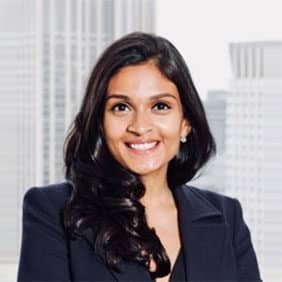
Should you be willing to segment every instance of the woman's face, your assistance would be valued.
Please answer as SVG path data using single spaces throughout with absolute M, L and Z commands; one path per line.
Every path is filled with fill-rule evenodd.
M 166 176 L 169 161 L 176 155 L 179 149 L 180 142 L 180 138 L 188 135 L 190 128 L 189 122 L 183 116 L 182 106 L 176 85 L 165 77 L 151 61 L 141 65 L 131 66 L 127 66 L 123 68 L 111 78 L 108 87 L 104 116 L 103 126 L 106 141 L 110 151 L 116 160 L 124 167 L 136 173 L 141 176 L 154 175 L 161 175 Z

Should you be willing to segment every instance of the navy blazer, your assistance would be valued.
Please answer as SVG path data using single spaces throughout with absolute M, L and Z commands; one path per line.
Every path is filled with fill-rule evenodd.
M 66 183 L 61 183 L 40 188 L 32 187 L 25 193 L 23 205 L 23 223 L 21 251 L 18 272 L 18 281 L 148 281 L 152 281 L 149 273 L 145 267 L 136 263 L 123 262 L 119 265 L 123 271 L 119 273 L 109 268 L 101 262 L 95 254 L 93 243 L 94 234 L 91 228 L 87 228 L 82 231 L 83 236 L 75 240 L 68 240 L 63 225 L 63 208 L 71 193 L 71 187 Z M 184 253 L 187 281 L 261 281 L 256 256 L 251 241 L 250 232 L 243 219 L 240 203 L 235 199 L 186 185 L 182 185 L 174 189 L 173 193 L 178 207 L 180 235 Z

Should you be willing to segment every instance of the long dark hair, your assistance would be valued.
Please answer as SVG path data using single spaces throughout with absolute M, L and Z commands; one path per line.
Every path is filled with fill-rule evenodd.
M 145 189 L 138 176 L 120 165 L 112 156 L 107 147 L 102 128 L 105 99 L 109 82 L 112 76 L 118 72 L 121 68 L 130 65 L 137 65 L 152 60 L 163 75 L 169 79 L 177 86 L 185 117 L 189 120 L 192 127 L 186 143 L 181 143 L 179 153 L 169 162 L 167 177 L 170 189 L 190 181 L 215 151 L 215 143 L 210 131 L 202 104 L 194 85 L 188 69 L 180 53 L 169 41 L 161 37 L 141 32 L 136 32 L 127 35 L 116 41 L 106 49 L 97 62 L 91 74 L 80 109 L 74 120 L 72 127 L 65 141 L 64 156 L 66 171 L 66 178 L 73 188 L 71 196 L 65 208 L 65 224 L 70 233 L 74 236 L 79 233 L 79 227 L 85 225 L 95 229 L 95 252 L 108 266 L 118 269 L 118 263 L 122 260 L 137 262 L 147 267 L 151 257 L 155 260 L 157 266 L 153 276 L 158 277 L 167 275 L 170 271 L 170 261 L 155 231 L 147 225 L 144 206 L 138 201 L 145 194 Z

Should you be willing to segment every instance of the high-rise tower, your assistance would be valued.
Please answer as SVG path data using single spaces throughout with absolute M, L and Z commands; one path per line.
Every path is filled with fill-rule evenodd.
M 254 243 L 264 275 L 262 276 L 268 281 L 278 281 L 282 275 L 282 252 L 281 245 L 282 223 L 282 208 L 281 204 L 282 198 L 282 118 L 282 42 L 258 42 L 256 43 L 242 43 L 230 45 L 230 51 L 233 75 L 229 97 L 227 101 L 226 144 L 226 160 L 227 164 L 226 185 L 228 193 L 240 198 L 244 208 L 246 218 L 251 228 Z

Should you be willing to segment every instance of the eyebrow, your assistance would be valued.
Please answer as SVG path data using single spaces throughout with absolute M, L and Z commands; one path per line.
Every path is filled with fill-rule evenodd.
M 160 98 L 169 97 L 173 98 L 173 99 L 177 100 L 177 99 L 174 95 L 167 93 L 159 93 L 161 94 L 157 94 L 150 97 L 150 100 L 155 100 Z M 129 100 L 130 100 L 130 97 L 126 95 L 120 94 L 111 94 L 105 99 L 108 100 L 114 98 L 118 99 Z

